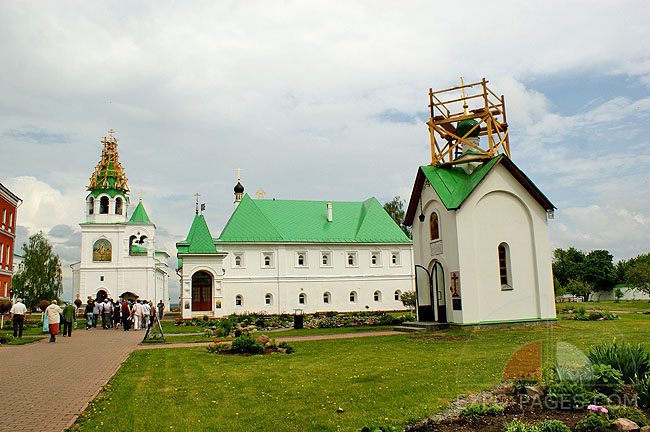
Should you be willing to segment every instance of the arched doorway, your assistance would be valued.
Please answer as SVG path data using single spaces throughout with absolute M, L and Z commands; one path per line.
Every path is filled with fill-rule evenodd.
M 212 310 L 212 276 L 207 272 L 203 271 L 199 271 L 192 276 L 192 311 L 207 311 Z
M 97 291 L 96 298 L 96 302 L 103 302 L 104 300 L 104 299 L 108 298 L 108 294 L 105 290 L 101 289 Z
M 119 296 L 121 299 L 129 301 L 134 301 L 138 299 L 140 297 L 132 292 L 127 292 L 129 291 L 125 292 Z
M 444 271 L 442 266 L 439 261 L 435 261 L 431 272 L 432 284 L 431 282 L 432 290 L 432 299 L 436 298 L 437 308 L 436 322 L 447 323 L 446 302 L 445 284 Z

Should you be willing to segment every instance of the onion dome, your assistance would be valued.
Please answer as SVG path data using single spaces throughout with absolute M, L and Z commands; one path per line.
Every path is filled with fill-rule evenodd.
M 473 119 L 466 119 L 458 122 L 456 130 L 457 130 L 457 135 L 462 138 L 479 122 Z M 468 137 L 478 137 L 481 129 L 480 127 L 475 128 Z
M 241 194 L 244 192 L 244 188 L 242 184 L 238 181 L 234 188 L 234 192 L 237 194 Z

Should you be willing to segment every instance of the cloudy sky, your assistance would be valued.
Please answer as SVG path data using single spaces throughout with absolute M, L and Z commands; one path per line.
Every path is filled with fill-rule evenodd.
M 123 1 L 0 1 L 0 48 L 2 67 L 0 86 L 0 181 L 24 200 L 18 215 L 18 243 L 42 229 L 64 262 L 65 299 L 72 293 L 69 264 L 79 259 L 80 229 L 88 180 L 101 155 L 101 138 L 113 127 L 119 140 L 119 153 L 135 203 L 141 190 L 145 206 L 157 229 L 157 247 L 175 255 L 175 242 L 185 237 L 194 213 L 194 193 L 208 206 L 204 216 L 216 237 L 232 212 L 236 168 L 242 168 L 242 182 L 251 195 L 263 187 L 269 199 L 362 200 L 374 196 L 383 203 L 396 195 L 409 197 L 417 167 L 429 163 L 428 88 L 441 89 L 458 84 L 460 75 L 471 83 L 487 77 L 494 92 L 505 95 L 513 159 L 559 209 L 549 227 L 552 248 L 607 249 L 619 260 L 649 252 L 650 246 L 650 145 L 648 121 L 650 114 L 650 3 L 637 1 L 417 2 L 216 1 Z M 172 300 L 178 295 L 178 280 L 171 276 Z

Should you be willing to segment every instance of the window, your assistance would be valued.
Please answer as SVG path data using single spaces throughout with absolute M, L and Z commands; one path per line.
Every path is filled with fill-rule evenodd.
M 4 246 L 1 242 L 0 245 L 0 268 L 2 268 L 4 264 L 4 259 L 3 261 L 4 255 Z
M 381 265 L 380 252 L 372 252 L 370 262 L 371 266 L 379 266 Z
M 330 303 L 331 298 L 331 294 L 329 292 L 325 292 L 323 295 L 323 303 L 328 304 Z
M 500 281 L 502 290 L 512 290 L 510 258 L 509 247 L 506 243 L 501 243 L 498 247 L 499 271 Z
M 238 306 L 242 306 L 243 304 L 243 296 L 241 295 L 236 295 L 235 300 L 235 305 Z
M 262 266 L 265 268 L 272 268 L 273 264 L 272 255 L 272 253 L 263 253 L 262 258 Z
M 243 268 L 244 266 L 244 264 L 243 253 L 236 253 L 234 257 L 234 267 L 237 268 Z
M 115 214 L 122 214 L 123 205 L 123 201 L 122 198 L 118 197 L 115 202 Z
M 265 304 L 267 305 L 271 305 L 272 303 L 272 295 L 269 293 L 268 292 L 265 296 Z
M 400 300 L 401 292 L 400 290 L 396 290 L 394 293 L 394 297 L 395 301 L 399 301 Z
M 3 208 L 3 213 L 2 224 L 3 228 L 5 227 L 6 223 L 6 209 Z
M 109 199 L 107 196 L 103 196 L 100 200 L 100 214 L 108 214 L 109 208 Z
M 346 261 L 348 267 L 356 267 L 357 265 L 357 257 L 356 252 L 348 252 Z
M 100 281 L 104 281 L 104 277 L 102 274 L 99 279 Z
M 296 265 L 299 267 L 305 267 L 307 264 L 307 254 L 304 252 L 298 252 L 297 255 Z
M 438 240 L 440 239 L 439 226 L 439 222 L 437 213 L 433 212 L 430 217 L 430 239 L 431 241 Z
M 8 230 L 11 231 L 13 223 L 13 213 L 9 213 L 9 217 Z
M 399 266 L 401 265 L 400 258 L 400 253 L 398 252 L 392 252 L 391 255 L 391 266 Z
M 350 303 L 356 303 L 357 301 L 357 293 L 355 291 L 351 291 L 349 295 Z
M 300 293 L 298 299 L 299 300 L 299 304 L 303 304 L 303 306 L 306 302 L 306 294 L 302 293 Z
M 330 267 L 332 266 L 331 253 L 329 252 L 322 252 L 321 255 L 321 266 L 324 267 Z
M 88 202 L 88 214 L 92 215 L 94 212 L 94 198 L 91 197 Z
M 381 300 L 381 291 L 378 290 L 374 292 L 373 297 L 373 298 L 375 302 L 380 302 Z

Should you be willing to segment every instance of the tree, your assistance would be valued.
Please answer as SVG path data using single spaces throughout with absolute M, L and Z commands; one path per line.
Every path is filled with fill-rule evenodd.
M 584 264 L 586 257 L 583 252 L 572 247 L 566 250 L 558 248 L 553 251 L 553 263 L 552 265 L 554 277 L 560 282 L 561 286 L 565 286 L 570 279 L 584 279 Z
M 613 264 L 613 256 L 606 250 L 593 250 L 587 254 L 584 261 L 583 274 L 584 280 L 593 286 L 594 291 L 610 291 L 616 283 L 616 270 Z
M 636 290 L 650 295 L 650 264 L 644 261 L 639 261 L 630 265 L 626 273 L 626 279 L 625 283 L 629 286 L 633 287 Z
M 408 238 L 412 239 L 412 234 L 411 227 L 404 225 L 405 216 L 405 212 L 404 207 L 405 202 L 401 200 L 400 196 L 396 196 L 390 201 L 385 203 L 383 207 L 385 210 L 397 224 L 402 230 Z
M 566 291 L 573 295 L 577 296 L 582 297 L 584 301 L 587 301 L 589 294 L 593 291 L 593 287 L 589 283 L 584 281 L 580 279 L 570 279 L 565 286 Z
M 22 248 L 24 255 L 24 270 L 13 277 L 12 284 L 12 291 L 19 297 L 23 298 L 25 305 L 33 311 L 40 300 L 50 300 L 57 299 L 63 288 L 62 283 L 62 274 L 60 261 L 58 256 L 52 252 L 52 248 L 41 231 L 29 237 L 28 242 L 23 244 Z
M 416 305 L 416 292 L 414 291 L 405 291 L 400 295 L 400 299 L 404 305 L 406 307 L 410 309 L 410 310 L 415 309 Z

